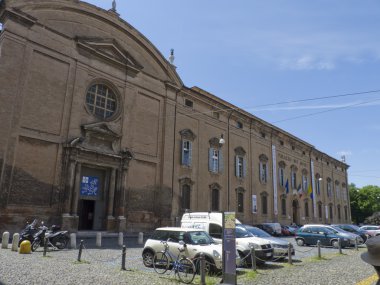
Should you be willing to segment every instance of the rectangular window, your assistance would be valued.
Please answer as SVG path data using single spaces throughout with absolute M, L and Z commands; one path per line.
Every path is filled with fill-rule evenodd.
M 304 175 L 302 177 L 302 188 L 305 193 L 308 189 L 308 184 L 307 177 L 308 176 Z
M 322 219 L 322 205 L 320 202 L 318 205 L 318 215 L 319 219 Z
M 297 188 L 296 183 L 296 173 L 297 172 L 293 171 L 291 173 L 291 183 L 292 189 L 296 189 Z
M 280 167 L 279 170 L 279 182 L 281 187 L 284 187 L 285 185 L 284 169 L 285 168 Z
M 331 190 L 332 192 L 331 187 L 331 182 L 327 182 L 327 196 L 330 197 L 332 196 L 332 193 Z
M 237 195 L 237 210 L 239 213 L 243 213 L 244 211 L 244 194 L 241 192 L 240 191 Z
M 235 159 L 235 173 L 236 177 L 241 178 L 245 177 L 246 168 L 245 163 L 244 157 L 243 156 L 239 156 L 237 155 Z
M 267 183 L 267 164 L 264 162 L 260 162 L 260 179 L 261 183 Z
M 281 212 L 284 217 L 286 214 L 286 199 L 281 199 Z
M 308 202 L 305 202 L 305 217 L 309 217 L 309 209 Z
M 317 195 L 320 195 L 320 181 L 317 177 L 316 182 L 316 187 Z
M 237 124 L 237 128 L 242 129 L 243 128 L 243 124 L 242 123 L 238 121 Z
M 182 143 L 182 159 L 181 164 L 187 166 L 191 166 L 192 156 L 192 142 L 188 140 L 183 140 Z
M 211 210 L 214 211 L 219 211 L 219 190 L 217 189 L 212 189 L 212 201 Z
M 266 216 L 267 212 L 267 197 L 268 196 L 264 195 L 262 197 L 262 214 L 265 214 Z
M 190 107 L 192 108 L 193 106 L 193 101 L 186 99 L 185 100 L 185 106 Z

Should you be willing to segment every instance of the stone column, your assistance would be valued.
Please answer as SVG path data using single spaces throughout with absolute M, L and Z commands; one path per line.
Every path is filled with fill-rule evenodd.
M 71 212 L 70 206 L 72 202 L 72 194 L 74 190 L 74 179 L 75 165 L 75 161 L 70 161 L 69 164 L 67 173 L 65 189 L 66 195 L 64 207 L 64 211 L 63 216 L 70 216 L 70 212 Z
M 123 167 L 119 172 L 119 188 L 120 186 L 119 191 L 118 212 L 118 218 L 117 216 L 118 224 L 118 232 L 122 232 L 126 231 L 126 227 L 125 208 L 125 197 L 126 185 L 127 169 Z
M 115 218 L 113 217 L 114 199 L 115 190 L 116 176 L 116 169 L 113 168 L 111 171 L 111 175 L 109 191 L 108 200 L 108 218 Z
M 74 187 L 73 196 L 72 207 L 71 212 L 74 217 L 77 217 L 78 205 L 79 195 L 80 191 L 81 177 L 81 163 L 77 163 L 77 165 L 75 175 L 75 183 Z

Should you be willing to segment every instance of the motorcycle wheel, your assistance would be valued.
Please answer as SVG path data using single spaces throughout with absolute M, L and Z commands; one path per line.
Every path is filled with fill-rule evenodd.
M 38 239 L 36 240 L 34 240 L 31 245 L 31 249 L 33 252 L 37 250 L 40 245 L 40 240 Z
M 67 236 L 60 236 L 56 238 L 52 241 L 53 246 L 56 247 L 56 248 L 61 250 L 67 247 L 68 241 L 69 240 Z

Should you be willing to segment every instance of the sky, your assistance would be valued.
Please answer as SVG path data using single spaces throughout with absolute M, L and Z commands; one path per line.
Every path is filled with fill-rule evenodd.
M 380 185 L 380 8 L 380 2 L 375 0 L 315 0 L 311 1 L 297 0 L 234 0 L 158 0 L 116 0 L 116 9 L 120 16 L 151 41 L 167 59 L 170 54 L 170 49 L 174 49 L 175 63 L 179 75 L 186 87 L 197 86 L 235 105 L 313 145 L 319 150 L 339 160 L 344 155 L 348 166 L 348 182 L 360 187 L 368 185 Z M 112 0 L 88 0 L 87 2 L 108 10 L 112 7 Z

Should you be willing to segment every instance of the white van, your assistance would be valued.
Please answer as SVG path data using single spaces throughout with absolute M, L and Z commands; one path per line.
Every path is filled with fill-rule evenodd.
M 255 250 L 256 260 L 259 265 L 266 261 L 271 260 L 273 256 L 273 248 L 269 242 L 261 238 L 255 237 L 242 226 L 240 221 L 236 219 L 236 248 L 244 265 L 249 266 L 251 263 L 250 253 L 252 246 Z M 181 227 L 188 228 L 194 228 L 206 231 L 216 242 L 221 243 L 222 241 L 222 213 L 218 212 L 193 212 L 183 214 L 181 221 Z

